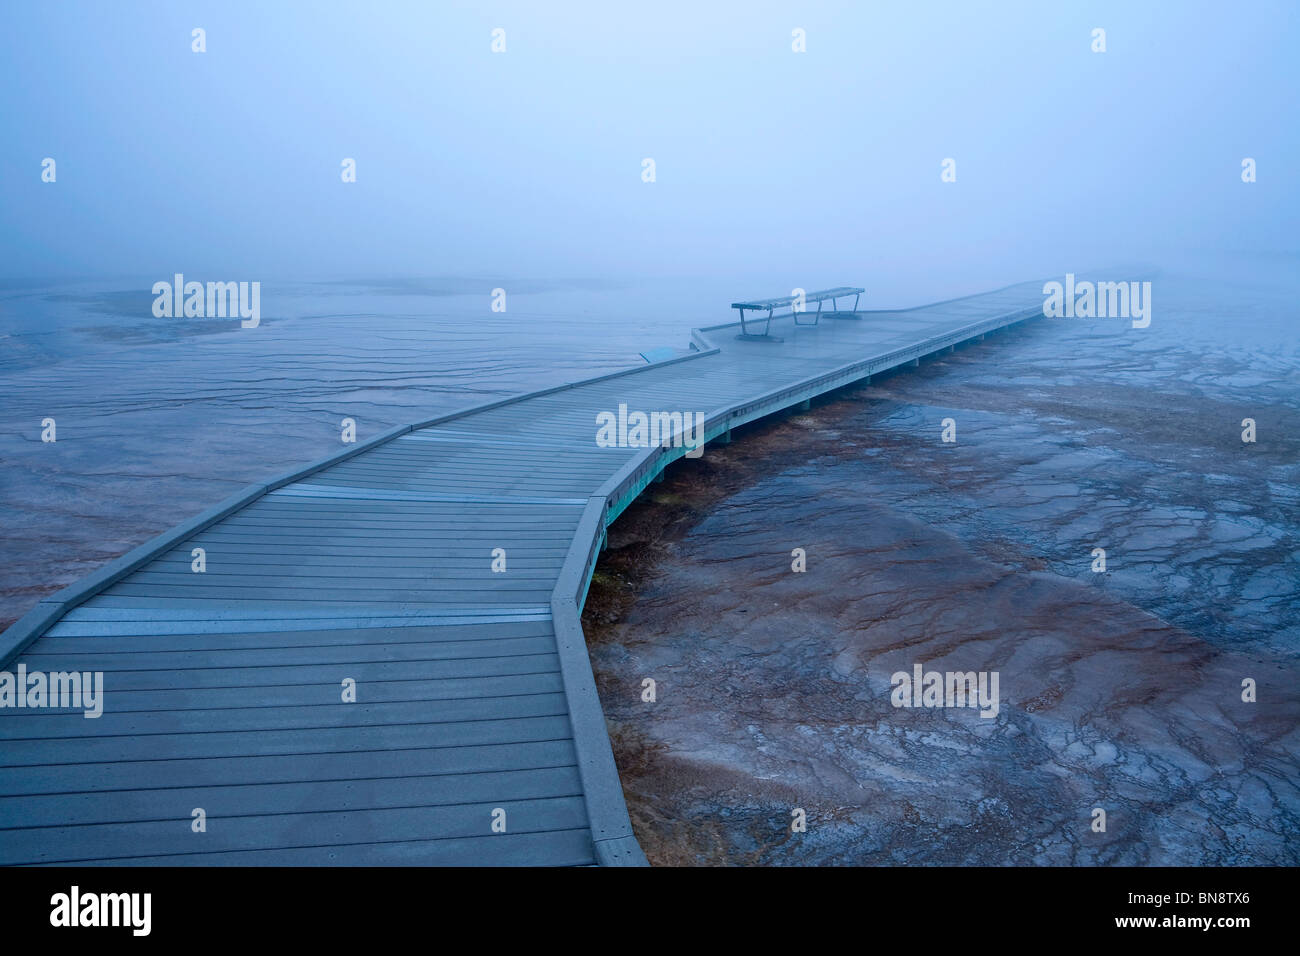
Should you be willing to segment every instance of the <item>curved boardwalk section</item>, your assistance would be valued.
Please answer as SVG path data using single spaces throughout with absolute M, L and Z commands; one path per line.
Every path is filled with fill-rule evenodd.
M 696 330 L 692 355 L 491 404 L 387 433 L 315 465 L 248 490 L 44 602 L 0 637 L 0 666 L 28 691 L 35 679 L 71 689 L 69 674 L 103 674 L 102 716 L 37 704 L 0 709 L 0 864 L 644 864 L 632 835 L 578 619 L 606 527 L 665 466 L 688 450 L 671 442 L 647 448 L 597 444 L 597 415 L 620 410 L 701 412 L 707 439 L 726 436 L 732 427 L 1042 313 L 1037 283 L 911 310 L 821 317 L 816 326 L 774 321 L 782 341 L 738 341 L 733 325 Z M 204 571 L 194 571 L 195 549 L 202 549 Z

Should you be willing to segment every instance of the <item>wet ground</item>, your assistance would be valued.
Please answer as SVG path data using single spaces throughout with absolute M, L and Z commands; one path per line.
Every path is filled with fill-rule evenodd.
M 1294 301 L 1277 287 L 1169 284 L 1150 329 L 1130 330 L 1127 322 L 1044 320 L 815 405 L 811 412 L 761 423 L 696 462 L 681 461 L 613 526 L 583 621 L 636 833 L 656 864 L 1294 864 L 1300 861 L 1300 508 L 1300 381 Z M 1001 709 L 992 720 L 969 708 L 901 708 L 891 705 L 891 675 L 917 666 L 944 672 L 998 672 Z M 1255 418 L 1258 441 L 1243 444 L 1241 421 Z M 806 813 L 807 832 L 791 832 L 796 808 Z M 956 424 L 956 442 L 941 441 L 944 418 Z M 792 571 L 796 547 L 806 550 L 806 572 Z M 1106 549 L 1106 572 L 1093 571 L 1096 547 Z M 1245 679 L 1256 682 L 1256 702 L 1242 701 Z M 655 680 L 655 702 L 642 700 L 646 678 Z

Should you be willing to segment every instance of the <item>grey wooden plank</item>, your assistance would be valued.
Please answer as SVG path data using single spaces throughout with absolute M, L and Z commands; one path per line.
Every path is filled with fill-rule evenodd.
M 390 554 L 368 554 L 349 549 L 336 553 L 327 547 L 296 549 L 276 549 L 273 544 L 257 547 L 235 545 L 204 549 L 209 574 L 214 568 L 235 567 L 265 567 L 320 568 L 322 575 L 351 569 L 360 574 L 383 573 L 391 569 L 413 568 L 428 569 L 442 568 L 450 570 L 472 567 L 492 559 L 492 550 L 479 547 L 436 552 L 418 548 Z M 555 553 L 559 547 L 521 546 L 509 552 L 507 574 L 517 569 L 535 574 L 554 574 L 564 555 Z M 162 555 L 146 568 L 159 571 L 170 570 L 193 573 L 191 551 Z
M 296 513 L 286 515 L 270 513 L 270 505 L 265 511 L 253 510 L 233 516 L 223 523 L 256 521 L 274 517 L 314 517 L 313 507 L 333 505 L 337 512 L 332 516 L 327 511 L 324 517 L 350 517 L 355 520 L 380 519 L 406 516 L 414 520 L 436 523 L 445 519 L 463 523 L 466 515 L 470 514 L 488 521 L 552 521 L 563 524 L 577 522 L 568 499 L 537 496 L 543 500 L 521 502 L 502 499 L 481 502 L 420 500 L 415 497 L 386 499 L 374 498 L 350 499 L 345 497 L 301 496 L 286 494 L 275 499 L 271 504 L 295 508 Z M 386 514 L 373 506 L 399 502 L 407 504 L 404 510 L 396 514 Z M 351 485 L 337 486 L 342 490 L 352 489 Z
M 430 559 L 452 560 L 464 557 L 472 559 L 483 554 L 482 541 L 472 539 L 446 540 L 416 539 L 386 540 L 382 542 L 314 540 L 307 544 L 289 545 L 272 536 L 271 540 L 253 541 L 228 540 L 219 542 L 218 553 L 258 556 L 274 559 L 288 558 L 349 560 L 354 558 L 393 559 L 417 559 L 427 555 Z M 181 548 L 161 553 L 154 561 L 180 561 L 188 566 L 192 560 L 192 549 L 206 541 L 213 543 L 217 539 L 200 537 L 185 543 Z M 539 542 L 523 544 L 520 549 L 530 557 L 544 558 L 562 554 L 566 546 Z
M 521 434 L 518 430 L 507 436 L 485 434 L 473 440 L 445 437 L 436 430 L 412 434 L 410 440 L 391 444 L 380 454 L 368 455 L 317 473 L 350 471 L 358 466 L 372 466 L 376 461 L 397 465 L 405 463 L 423 466 L 440 463 L 478 463 L 488 467 L 509 463 L 512 458 L 541 463 L 559 464 L 566 460 L 586 467 L 605 465 L 619 456 L 620 448 L 594 446 L 576 450 L 576 457 L 564 454 L 564 450 L 554 439 L 553 422 L 545 422 L 541 433 Z M 588 418 L 577 407 L 565 413 L 583 416 L 581 420 L 594 423 L 594 418 Z
M 341 752 L 279 753 L 272 755 L 247 754 L 225 758 L 164 758 L 133 761 L 102 761 L 0 768 L 0 796 L 99 794 L 169 789 L 401 777 L 411 775 L 460 777 L 467 774 L 574 765 L 577 757 L 566 728 L 560 735 L 523 741 L 377 749 L 357 748 Z
M 341 591 L 415 591 L 417 598 L 423 590 L 492 591 L 532 591 L 541 593 L 544 601 L 554 583 L 554 575 L 537 575 L 494 573 L 488 565 L 476 569 L 466 568 L 448 571 L 431 568 L 402 573 L 392 569 L 386 574 L 329 576 L 318 573 L 319 569 L 281 568 L 268 573 L 250 574 L 238 567 L 214 568 L 203 574 L 195 574 L 188 571 L 141 571 L 131 576 L 130 585 L 115 586 L 105 593 L 131 593 L 132 586 L 151 585 L 166 589 L 162 593 L 180 595 L 191 590 L 216 590 L 222 594 L 244 589 L 257 590 L 289 588 L 323 592 L 318 599 L 326 601 Z
M 414 536 L 419 532 L 429 530 L 452 530 L 483 527 L 510 530 L 517 527 L 525 530 L 550 529 L 560 532 L 571 530 L 576 524 L 576 517 L 531 512 L 521 513 L 517 519 L 498 515 L 480 515 L 472 508 L 465 508 L 458 517 L 410 515 L 405 521 L 398 517 L 355 514 L 350 516 L 303 513 L 295 515 L 254 515 L 222 523 L 225 530 L 300 529 L 304 532 L 329 534 L 338 531 L 366 531 Z
M 193 650 L 163 651 L 135 659 L 136 670 L 166 670 L 170 671 L 262 668 L 291 665 L 319 665 L 327 663 L 359 664 L 365 662 L 492 658 L 552 653 L 555 646 L 553 637 L 504 638 L 493 642 L 473 641 L 417 642 L 336 646 L 244 648 L 217 651 Z M 110 672 L 124 667 L 120 656 L 88 651 L 80 659 L 77 669 Z M 38 647 L 20 659 L 30 670 L 55 670 L 62 661 L 43 655 Z
M 432 468 L 397 471 L 369 471 L 352 474 L 322 475 L 313 494 L 285 496 L 276 500 L 301 505 L 357 500 L 368 503 L 395 500 L 455 506 L 503 505 L 526 509 L 528 505 L 575 507 L 571 499 L 588 497 L 590 488 L 599 484 L 606 470 L 582 473 L 572 470 L 563 474 L 529 474 L 521 463 L 516 474 L 486 473 L 477 469 Z M 360 485 L 368 489 L 363 498 L 353 494 Z M 463 494 L 465 489 L 477 489 L 474 495 Z M 529 510 L 520 510 L 515 516 L 530 514 Z M 512 517 L 493 513 L 492 517 Z
M 439 462 L 417 467 L 398 467 L 379 463 L 362 468 L 321 474 L 314 484 L 331 488 L 361 486 L 383 488 L 378 482 L 407 481 L 429 483 L 461 481 L 461 488 L 477 488 L 480 482 L 493 490 L 492 497 L 507 505 L 520 495 L 509 496 L 496 490 L 518 482 L 520 487 L 542 490 L 597 481 L 610 470 L 609 466 L 597 467 L 582 467 L 515 461 L 512 466 L 487 467 L 481 462 L 467 463 L 462 466 L 447 462 Z M 309 505 L 313 500 L 287 495 L 277 496 L 273 503 L 292 501 Z M 380 503 L 386 499 L 373 495 L 366 502 Z M 593 425 L 592 436 L 594 442 L 596 430 Z M 483 504 L 494 504 L 491 499 Z
M 170 633 L 174 634 L 312 630 L 351 630 L 402 626 L 411 628 L 464 626 L 468 627 L 524 621 L 537 622 L 549 619 L 549 609 L 541 605 L 466 605 L 447 602 L 446 594 L 438 604 L 412 602 L 389 609 L 368 604 L 304 606 L 301 602 L 264 602 L 224 603 L 195 599 L 179 605 L 105 594 L 66 616 L 47 633 L 56 636 L 143 636 Z M 141 625 L 138 630 L 125 626 L 130 621 Z M 168 623 L 176 624 L 174 630 L 161 626 Z M 265 622 L 265 627 L 256 626 L 259 621 Z
M 431 538 L 456 538 L 461 548 L 482 552 L 485 544 L 498 542 L 503 538 L 514 538 L 533 547 L 552 548 L 572 534 L 573 524 L 563 525 L 547 522 L 522 523 L 512 526 L 494 518 L 478 522 L 453 523 L 449 521 L 415 526 L 350 526 L 326 523 L 277 526 L 273 524 L 233 526 L 206 534 L 189 542 L 189 550 L 208 542 L 226 547 L 276 545 L 288 549 L 299 547 L 352 547 L 391 548 L 397 557 L 405 553 L 396 549 L 413 547 L 431 554 L 433 550 L 425 543 Z
M 445 464 L 420 468 L 397 468 L 377 467 L 320 475 L 314 483 L 318 488 L 352 489 L 358 486 L 387 491 L 404 487 L 426 493 L 429 497 L 427 502 L 409 496 L 403 500 L 393 496 L 391 501 L 404 500 L 414 504 L 447 502 L 455 490 L 476 489 L 487 501 L 461 502 L 469 504 L 562 504 L 581 490 L 599 484 L 610 468 L 541 468 L 517 461 L 512 469 L 487 470 L 481 467 L 456 467 Z M 314 505 L 326 505 L 344 500 L 363 501 L 366 505 L 385 503 L 388 499 L 375 495 L 349 499 L 341 495 L 318 494 L 310 497 L 285 494 L 273 500 L 276 505 L 293 504 L 303 513 Z M 419 514 L 414 509 L 402 513 Z M 538 501 L 523 501 L 519 499 L 542 499 Z M 377 513 L 366 509 L 359 513 Z
M 304 607 L 298 602 L 245 602 L 237 604 L 186 600 L 167 601 L 157 600 L 144 602 L 108 596 L 96 596 L 64 616 L 69 621 L 95 621 L 144 622 L 150 621 L 201 622 L 245 621 L 264 624 L 267 630 L 285 629 L 284 621 L 315 620 L 316 629 L 345 629 L 388 625 L 352 624 L 338 607 Z M 411 626 L 431 627 L 494 622 L 467 619 L 507 612 L 510 619 L 531 618 L 529 610 L 516 607 L 472 606 L 449 608 L 437 603 L 411 602 L 400 604 L 373 604 L 353 607 L 346 609 L 357 616 L 372 616 L 395 620 L 407 620 Z M 550 607 L 540 606 L 534 610 L 549 617 Z
M 313 475 L 350 473 L 383 467 L 395 469 L 416 469 L 444 467 L 478 467 L 488 473 L 509 473 L 521 461 L 544 471 L 563 473 L 570 468 L 580 471 L 605 470 L 627 451 L 623 448 L 593 445 L 574 448 L 560 448 L 553 440 L 547 439 L 547 444 L 527 445 L 508 439 L 486 439 L 482 444 L 465 441 L 441 441 L 435 432 L 427 436 L 408 436 L 412 440 L 384 453 L 377 452 Z M 595 428 L 594 414 L 582 422 Z
M 335 753 L 359 750 L 512 743 L 540 740 L 564 739 L 570 735 L 567 708 L 561 713 L 524 717 L 436 723 L 369 724 L 362 726 L 328 727 L 309 729 L 275 729 L 254 733 L 235 731 L 130 737 L 114 736 L 61 739 L 57 751 L 59 763 L 70 764 L 199 758 L 234 758 L 273 754 Z M 0 753 L 0 767 L 41 766 L 50 762 L 51 745 L 47 740 L 10 740 Z
M 360 526 L 370 525 L 387 527 L 409 525 L 450 530 L 463 529 L 471 530 L 480 525 L 495 528 L 552 526 L 558 529 L 571 529 L 576 523 L 575 508 L 563 497 L 532 496 L 540 499 L 528 505 L 520 505 L 512 512 L 484 509 L 479 502 L 438 502 L 448 506 L 448 510 L 441 512 L 411 510 L 404 515 L 371 512 L 361 509 L 330 511 L 316 511 L 300 508 L 294 513 L 251 513 L 207 530 L 202 534 L 211 534 L 235 528 L 249 528 L 273 522 L 298 522 L 309 527 L 313 524 L 340 527 L 347 521 Z M 321 497 L 282 499 L 299 503 L 316 502 L 345 502 L 350 499 Z M 550 506 L 557 506 L 562 510 L 552 511 Z
M 257 685 L 259 692 L 255 700 L 250 700 L 249 685 L 243 684 L 218 687 L 168 687 L 152 689 L 127 689 L 113 684 L 111 702 L 111 714 L 218 710 L 223 709 L 261 709 L 285 706 L 321 706 L 339 701 L 342 678 L 307 682 Z M 557 668 L 532 671 L 515 666 L 509 674 L 468 677 L 464 676 L 423 679 L 405 677 L 380 680 L 355 677 L 359 700 L 365 703 L 428 702 L 450 700 L 481 700 L 560 693 L 565 690 Z M 85 727 L 65 724 L 65 728 L 75 735 Z
M 585 806 L 580 795 L 537 799 L 500 799 L 474 804 L 288 813 L 253 816 L 226 816 L 209 814 L 206 833 L 193 833 L 188 811 L 182 818 L 164 821 L 9 830 L 0 844 L 0 865 L 67 863 L 201 851 L 205 853 L 305 847 L 338 847 L 376 842 L 490 836 L 493 806 L 506 805 L 507 823 L 517 834 L 581 828 L 586 825 Z
M 264 783 L 115 791 L 109 801 L 99 792 L 44 794 L 0 798 L 0 842 L 7 831 L 46 827 L 187 819 L 196 805 L 217 817 L 281 814 L 290 809 L 296 812 L 469 804 L 492 801 L 581 796 L 581 780 L 575 765 L 542 768 L 450 774 L 435 774 L 284 783 Z
M 321 488 L 352 488 L 359 484 L 386 492 L 425 495 L 431 501 L 476 505 L 483 503 L 483 498 L 522 505 L 560 503 L 572 507 L 571 499 L 588 497 L 591 489 L 599 485 L 603 475 L 595 472 L 585 474 L 573 473 L 550 481 L 540 476 L 521 474 L 512 475 L 486 474 L 471 470 L 431 470 L 395 474 L 323 475 L 317 483 Z M 310 498 L 294 498 L 298 502 L 348 500 L 340 496 L 317 494 Z M 458 500 L 456 492 L 467 487 L 478 489 L 480 497 L 470 500 Z M 373 496 L 365 500 L 382 500 Z
M 555 457 L 556 449 L 553 442 L 542 438 L 528 440 L 523 438 L 487 438 L 475 433 L 432 428 L 402 435 L 401 455 L 406 455 L 405 449 L 408 444 L 425 456 L 443 459 L 453 454 L 466 458 L 483 459 L 492 458 L 508 462 L 509 457 L 500 455 L 489 456 L 489 451 L 508 450 L 533 460 L 550 460 Z M 595 448 L 581 454 L 593 462 L 605 466 L 611 456 L 619 452 L 618 448 Z M 376 455 L 375 460 L 394 460 L 399 458 L 399 452 L 391 452 L 382 456 Z M 434 446 L 429 448 L 418 448 L 422 444 Z
M 188 596 L 226 601 L 260 600 L 312 602 L 318 605 L 324 602 L 336 605 L 382 601 L 394 602 L 436 599 L 444 594 L 449 605 L 462 603 L 468 596 L 463 585 L 440 589 L 433 580 L 427 586 L 403 589 L 387 588 L 326 587 L 313 589 L 297 586 L 291 580 L 282 582 L 280 586 L 241 586 L 223 587 L 216 583 L 195 583 L 192 587 L 182 588 L 172 585 L 139 584 L 127 583 L 116 585 L 105 593 L 105 597 L 120 596 L 126 598 L 166 598 L 170 600 L 183 600 Z M 475 594 L 502 603 L 514 601 L 530 606 L 549 597 L 549 588 L 515 590 L 502 583 L 491 585 L 486 583 L 476 589 Z
M 471 865 L 490 867 L 519 866 L 581 866 L 595 863 L 589 830 L 582 827 L 538 833 L 495 834 L 491 836 L 441 840 L 399 841 L 330 847 L 315 847 L 223 853 L 182 854 L 96 861 L 99 865 L 114 866 L 132 865 L 275 866 L 457 866 Z
M 212 531 L 194 540 L 201 547 L 204 540 L 225 543 L 261 543 L 278 542 L 285 545 L 354 544 L 358 545 L 381 546 L 384 542 L 393 540 L 393 536 L 378 529 L 359 530 L 341 529 L 326 529 L 293 531 L 269 529 L 260 532 L 253 529 L 233 529 L 226 531 Z M 421 529 L 429 532 L 444 531 L 455 533 L 468 540 L 497 542 L 504 537 L 521 542 L 534 542 L 542 546 L 551 546 L 552 542 L 566 541 L 565 532 L 561 529 L 540 525 L 535 528 L 486 527 L 477 525 L 463 528 L 437 528 Z M 418 540 L 422 535 L 412 532 L 391 545 L 396 547 L 404 540 Z
M 464 488 L 478 487 L 469 478 L 496 486 L 522 480 L 525 486 L 542 489 L 553 485 L 575 484 L 597 480 L 618 464 L 615 460 L 599 465 L 593 464 L 584 466 L 580 463 L 540 462 L 517 460 L 512 463 L 488 463 L 477 459 L 463 462 L 393 463 L 377 462 L 345 471 L 331 471 L 314 477 L 313 484 L 335 487 L 340 485 L 381 487 L 372 483 L 383 480 L 450 481 L 460 478 Z M 284 494 L 270 500 L 267 507 L 291 501 L 305 506 L 316 502 Z M 374 497 L 365 501 L 367 505 L 384 503 L 385 499 Z M 593 441 L 597 430 L 593 425 L 592 435 Z
M 151 566 L 134 574 L 131 580 L 152 583 L 185 585 L 196 579 L 220 582 L 227 586 L 242 583 L 252 584 L 284 578 L 294 578 L 316 582 L 317 588 L 365 587 L 386 581 L 394 585 L 411 586 L 430 582 L 463 582 L 459 586 L 471 586 L 484 578 L 526 587 L 553 586 L 557 569 L 519 567 L 514 564 L 505 572 L 496 572 L 490 566 L 490 559 L 486 557 L 470 565 L 440 566 L 432 564 L 358 567 L 284 564 L 278 565 L 260 565 L 237 561 L 209 561 L 205 572 L 198 576 L 187 566 Z
M 87 652 L 129 654 L 173 650 L 272 648 L 277 647 L 315 647 L 333 645 L 366 646 L 373 643 L 391 644 L 478 641 L 496 641 L 509 638 L 547 637 L 552 633 L 549 621 L 517 621 L 486 625 L 414 625 L 408 628 L 322 628 L 320 621 L 311 631 L 288 631 L 276 628 L 240 633 L 158 634 L 114 634 L 111 641 L 80 631 L 77 621 L 64 621 L 44 636 L 39 652 L 47 656 Z
M 434 680 L 558 670 L 558 659 L 554 653 L 489 657 L 365 662 L 347 661 L 331 664 L 287 665 L 238 669 L 192 669 L 181 673 L 143 667 L 105 671 L 105 680 L 112 674 L 111 690 L 115 693 L 142 690 L 186 689 L 232 687 L 251 692 L 262 687 L 331 683 L 337 686 L 344 678 L 351 677 L 359 682 L 408 679 L 415 680 Z
M 256 574 L 281 572 L 285 569 L 309 569 L 321 577 L 379 577 L 390 574 L 400 577 L 435 573 L 442 577 L 478 577 L 478 565 L 490 565 L 493 559 L 490 550 L 454 557 L 402 556 L 391 558 L 373 556 L 347 557 L 325 553 L 299 556 L 291 553 L 269 553 L 251 554 L 218 550 L 206 554 L 206 574 L 220 574 L 228 572 Z M 534 549 L 531 553 L 510 554 L 506 575 L 554 580 L 563 556 L 538 556 Z M 188 552 L 166 555 L 145 566 L 139 572 L 193 574 L 192 559 Z
M 197 710 L 119 711 L 112 707 L 111 688 L 106 688 L 105 710 L 99 718 L 86 719 L 82 712 L 45 709 L 18 712 L 0 723 L 0 739 L 6 748 L 25 742 L 60 740 L 82 742 L 125 736 L 138 740 L 151 736 L 204 735 L 229 732 L 254 733 L 308 730 L 349 729 L 408 724 L 440 725 L 494 719 L 514 719 L 567 714 L 567 706 L 563 693 L 555 691 L 496 697 L 453 698 L 372 702 L 366 697 L 366 684 L 361 683 L 356 703 L 342 703 L 339 686 L 318 685 L 319 702 L 311 705 L 282 703 L 280 687 L 260 686 L 257 706 Z
M 506 495 L 492 496 L 467 492 L 463 494 L 441 494 L 377 487 L 363 487 L 350 484 L 343 486 L 332 486 L 327 484 L 301 483 L 270 493 L 283 497 L 336 499 L 395 500 L 464 504 L 555 505 L 583 506 L 586 499 L 573 499 L 516 495 L 510 496 Z
M 77 635 L 107 637 L 130 637 L 134 636 L 260 633 L 272 625 L 264 618 L 242 619 L 237 616 L 240 606 L 225 604 L 216 609 L 203 607 L 184 618 L 136 609 L 134 618 L 128 621 L 102 618 L 111 612 L 130 609 L 97 605 L 86 610 L 96 617 L 77 618 L 73 623 Z M 441 606 L 442 618 L 431 618 L 427 612 L 408 617 L 368 613 L 368 606 L 363 605 L 357 616 L 351 616 L 350 607 L 334 606 L 328 609 L 336 612 L 329 622 L 330 626 L 338 629 L 415 628 L 433 625 L 481 625 L 527 621 L 549 621 L 549 612 L 535 613 L 528 606 L 521 606 L 518 613 L 508 613 L 506 608 L 497 613 L 468 613 L 459 605 Z M 273 625 L 279 632 L 316 631 L 322 626 L 321 619 L 308 613 L 321 608 L 305 607 L 297 615 L 276 619 Z
M 232 517 L 245 520 L 275 513 L 308 514 L 318 511 L 328 515 L 389 516 L 407 515 L 426 518 L 455 517 L 464 513 L 469 504 L 473 513 L 492 518 L 516 519 L 531 516 L 545 516 L 567 521 L 566 510 L 574 507 L 565 496 L 545 493 L 550 488 L 565 484 L 588 483 L 606 473 L 609 469 L 539 473 L 535 476 L 523 473 L 523 466 L 517 463 L 515 474 L 440 467 L 401 469 L 367 469 L 363 472 L 322 474 L 317 481 L 310 483 L 311 493 L 298 491 L 307 484 L 291 486 L 267 500 L 264 507 L 246 510 Z M 521 482 L 520 490 L 537 489 L 533 494 L 478 493 L 479 500 L 458 500 L 470 495 L 440 496 L 424 492 L 399 494 L 390 486 L 396 482 L 437 483 L 460 477 L 461 491 L 478 487 L 470 479 L 492 488 L 508 486 L 510 482 Z
M 487 623 L 494 617 L 533 619 L 540 606 L 512 601 L 498 601 L 493 604 L 464 602 L 475 599 L 475 594 L 421 592 L 419 599 L 390 602 L 393 613 L 374 613 L 377 605 L 363 595 L 342 594 L 326 605 L 311 596 L 284 598 L 249 597 L 235 601 L 197 596 L 143 598 L 135 596 L 106 593 L 94 598 L 95 607 L 129 609 L 140 620 L 163 619 L 162 613 L 173 610 L 191 614 L 191 619 L 215 622 L 269 616 L 271 611 L 283 611 L 282 620 L 317 620 L 324 611 L 337 627 L 379 626 L 377 620 L 402 620 L 402 608 L 420 607 L 419 618 L 441 618 L 462 623 Z M 343 623 L 356 620 L 363 623 Z
M 464 507 L 436 502 L 373 500 L 346 500 L 323 498 L 300 498 L 283 496 L 264 500 L 259 505 L 245 509 L 238 514 L 239 518 L 259 517 L 263 515 L 289 515 L 306 514 L 400 517 L 408 516 L 435 517 L 463 513 Z M 460 477 L 493 481 L 503 478 L 518 479 L 520 475 L 464 469 L 430 469 L 412 473 L 421 480 L 436 481 Z M 537 508 L 506 505 L 479 504 L 474 510 L 476 514 L 514 518 L 539 512 L 564 518 L 567 505 L 551 509 L 544 505 Z M 608 469 L 591 469 L 588 474 L 571 471 L 537 474 L 537 488 L 576 479 L 587 480 L 608 474 Z M 318 483 L 330 481 L 347 482 L 347 477 L 335 474 L 321 474 Z
M 489 572 L 514 578 L 553 581 L 558 570 L 559 558 L 509 553 L 508 565 L 503 571 L 490 568 L 494 559 L 490 551 L 457 558 L 426 558 L 415 556 L 392 560 L 367 556 L 350 561 L 340 557 L 312 556 L 300 563 L 291 555 L 244 555 L 219 551 L 207 554 L 205 575 L 251 575 L 263 577 L 278 574 L 309 573 L 321 579 L 381 578 L 387 575 L 394 578 L 425 577 L 477 579 L 486 567 Z M 160 560 L 139 572 L 160 575 L 191 575 L 195 573 L 188 560 Z

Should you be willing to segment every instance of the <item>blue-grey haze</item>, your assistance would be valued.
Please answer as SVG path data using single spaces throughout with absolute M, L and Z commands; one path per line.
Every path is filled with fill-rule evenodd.
M 1296 4 L 959 2 L 861 3 L 179 3 L 128 1 L 6 4 L 0 15 L 0 277 L 109 276 L 258 280 L 455 274 L 501 281 L 531 277 L 729 277 L 740 296 L 855 281 L 899 302 L 1116 263 L 1177 261 L 1187 249 L 1295 250 L 1298 216 L 1296 106 L 1300 11 Z M 1258 183 L 1240 181 L 1242 158 L 1258 161 Z M 956 159 L 957 182 L 940 183 L 940 162 Z M 342 159 L 356 159 L 357 183 L 340 181 Z M 57 160 L 57 183 L 41 182 L 43 158 Z M 207 52 L 191 52 L 192 28 L 206 30 Z M 491 52 L 492 29 L 505 29 L 506 53 Z M 1106 53 L 1091 51 L 1095 27 L 1106 29 Z M 656 160 L 656 182 L 642 182 L 642 159 Z M 807 53 L 792 52 L 793 29 L 805 30 Z

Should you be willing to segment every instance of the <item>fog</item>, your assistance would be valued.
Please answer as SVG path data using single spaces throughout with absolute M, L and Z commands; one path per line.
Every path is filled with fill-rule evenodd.
M 1293 253 L 1297 247 L 1297 68 L 1300 16 L 1294 3 L 950 3 L 322 3 L 72 3 L 7 5 L 1 15 L 0 277 L 135 276 L 256 280 L 398 276 L 734 278 L 738 294 L 880 280 L 918 293 L 965 282 L 973 287 L 1130 262 L 1167 264 L 1191 255 Z M 1242 183 L 1242 160 L 1256 160 L 1258 182 Z M 206 53 L 192 52 L 193 28 L 206 30 Z M 41 181 L 45 157 L 56 160 L 56 182 Z M 343 160 L 355 159 L 356 182 L 341 181 Z M 954 159 L 956 182 L 941 182 L 943 160 Z M 1092 51 L 1096 27 L 1105 29 L 1105 53 Z M 505 52 L 492 52 L 495 28 L 504 30 Z M 793 52 L 795 29 L 804 31 L 806 52 Z M 643 159 L 654 160 L 654 182 L 643 181 Z

